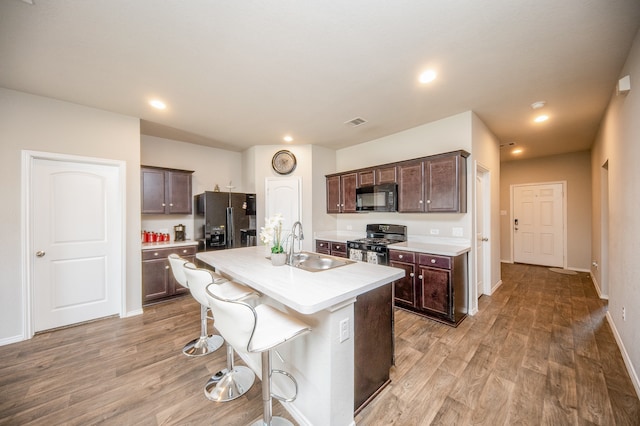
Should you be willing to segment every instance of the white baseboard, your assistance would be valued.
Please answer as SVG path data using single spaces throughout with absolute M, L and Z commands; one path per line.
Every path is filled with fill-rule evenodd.
M 631 379 L 637 395 L 640 399 L 640 381 L 637 373 L 634 368 L 629 356 L 624 345 L 609 311 L 607 311 L 606 316 L 608 322 L 613 332 L 613 334 L 620 350 L 626 367 Z
M 568 270 L 579 272 L 591 273 L 590 269 L 579 268 L 571 267 L 567 267 L 567 271 Z
M 600 299 L 608 300 L 608 295 L 602 294 L 601 291 L 600 286 L 595 276 L 591 271 L 590 273 L 591 279 L 595 289 Z
M 0 339 L 0 346 L 2 346 L 27 340 L 24 335 L 16 335 L 18 336 L 14 336 L 6 338 Z
M 501 281 L 500 279 L 496 284 L 491 287 L 491 293 L 488 295 L 492 295 L 503 283 L 502 279 Z
M 144 314 L 143 313 L 143 309 L 141 308 L 138 309 L 130 311 L 127 311 L 124 317 L 131 317 Z

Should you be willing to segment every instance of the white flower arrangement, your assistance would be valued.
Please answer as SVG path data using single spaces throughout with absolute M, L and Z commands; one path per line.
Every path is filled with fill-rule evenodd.
M 271 245 L 271 253 L 284 253 L 284 250 L 282 246 L 282 227 L 283 221 L 282 214 L 279 213 L 269 218 L 265 219 L 265 226 L 261 227 L 259 236 L 261 241 L 264 245 Z

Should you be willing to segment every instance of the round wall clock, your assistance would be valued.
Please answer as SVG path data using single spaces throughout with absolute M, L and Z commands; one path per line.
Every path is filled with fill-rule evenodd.
M 272 162 L 272 166 L 273 170 L 279 174 L 284 175 L 291 173 L 295 169 L 297 164 L 296 159 L 293 153 L 287 150 L 280 150 L 273 155 Z

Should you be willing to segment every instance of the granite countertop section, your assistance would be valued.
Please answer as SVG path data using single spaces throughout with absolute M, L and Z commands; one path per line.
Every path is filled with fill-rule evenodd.
M 273 267 L 270 260 L 265 257 L 265 250 L 263 246 L 259 246 L 198 253 L 196 257 L 206 263 L 215 267 L 218 272 L 253 288 L 259 292 L 303 314 L 313 314 L 340 304 L 349 303 L 359 295 L 403 277 L 406 273 L 401 269 L 361 262 L 357 262 L 332 269 L 316 272 L 311 272 L 286 265 Z
M 432 254 L 437 255 L 456 256 L 470 251 L 470 245 L 464 244 L 442 243 L 434 242 L 414 241 L 408 240 L 410 241 L 392 244 L 387 247 L 390 249 L 394 249 L 417 252 Z
M 184 241 L 176 241 L 160 242 L 142 243 L 142 250 L 148 250 L 162 248 L 169 248 L 180 247 L 185 246 L 198 245 L 198 241 L 189 240 Z

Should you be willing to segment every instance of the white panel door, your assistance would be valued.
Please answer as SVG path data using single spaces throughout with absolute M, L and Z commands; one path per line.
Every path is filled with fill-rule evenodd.
M 523 263 L 559 267 L 564 267 L 564 199 L 562 182 L 551 184 L 527 185 L 517 185 L 513 187 L 513 220 L 514 262 Z
M 297 177 L 289 178 L 266 178 L 266 212 L 265 217 L 271 217 L 278 213 L 282 214 L 283 220 L 283 236 L 288 235 L 293 225 L 296 221 L 301 221 L 301 179 Z
M 32 259 L 32 315 L 34 331 L 40 331 L 107 316 L 119 313 L 122 273 L 122 264 L 120 251 L 122 223 L 119 190 L 120 172 L 118 167 L 106 165 L 35 158 L 32 169 L 31 213 Z

